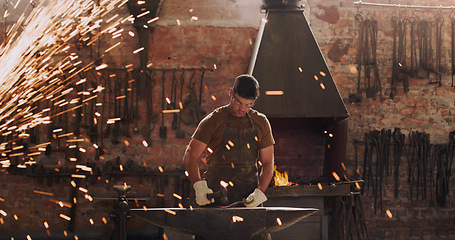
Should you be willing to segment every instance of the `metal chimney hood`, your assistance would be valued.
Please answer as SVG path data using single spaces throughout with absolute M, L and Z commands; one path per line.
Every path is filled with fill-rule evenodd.
M 247 72 L 257 78 L 260 84 L 260 95 L 254 108 L 264 113 L 269 117 L 284 118 L 330 118 L 343 119 L 349 116 L 345 106 L 331 75 L 324 58 L 316 41 L 305 16 L 302 6 L 298 0 L 289 0 L 285 1 L 279 0 L 264 0 L 266 12 L 266 16 L 263 20 L 259 30 L 249 67 Z

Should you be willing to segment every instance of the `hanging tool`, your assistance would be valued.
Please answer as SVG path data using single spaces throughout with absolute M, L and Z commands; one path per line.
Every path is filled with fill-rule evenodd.
M 356 22 L 359 24 L 359 42 L 358 46 L 359 46 L 358 50 L 357 63 L 357 75 L 358 73 L 357 80 L 357 93 L 348 95 L 351 102 L 361 102 L 362 98 L 361 90 L 360 85 L 361 85 L 361 81 L 362 75 L 361 77 L 363 61 L 364 53 L 364 39 L 363 41 L 364 35 L 364 29 L 363 18 L 361 14 L 357 13 L 355 17 Z
M 179 138 L 185 138 L 185 132 L 181 129 L 181 125 L 182 119 L 181 113 L 183 106 L 183 87 L 185 83 L 185 71 L 183 71 L 180 77 L 180 90 L 179 105 L 180 111 L 178 115 L 178 124 L 176 132 L 176 137 Z M 191 82 L 195 74 L 195 70 L 193 70 L 190 79 Z
M 171 104 L 173 108 L 173 109 L 177 109 L 177 87 L 178 83 L 176 75 L 176 71 L 178 70 L 173 70 L 175 71 L 172 71 L 172 81 L 171 92 L 172 90 L 171 97 Z M 178 121 L 178 117 L 177 113 L 174 112 L 173 115 L 173 120 L 171 124 L 171 128 L 174 130 L 178 129 L 177 128 Z M 182 71 L 182 75 L 184 72 L 185 71 Z
M 164 124 L 164 115 L 163 110 L 165 110 L 165 79 L 165 72 L 163 69 L 162 74 L 162 110 L 161 114 L 162 118 L 161 121 L 162 119 L 161 125 L 159 129 L 159 136 L 162 138 L 166 138 L 167 136 L 167 128 Z

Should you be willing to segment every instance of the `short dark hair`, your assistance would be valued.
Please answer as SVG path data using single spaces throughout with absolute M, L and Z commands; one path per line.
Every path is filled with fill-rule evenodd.
M 256 99 L 258 96 L 259 84 L 256 78 L 255 79 L 252 75 L 246 74 L 242 74 L 237 77 L 234 82 L 233 89 L 233 94 L 236 94 L 243 98 L 250 99 Z

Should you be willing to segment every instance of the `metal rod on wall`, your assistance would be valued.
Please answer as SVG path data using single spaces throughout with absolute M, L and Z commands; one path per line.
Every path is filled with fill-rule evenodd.
M 426 6 L 410 5 L 392 4 L 374 3 L 368 3 L 360 0 L 355 2 L 354 3 L 354 4 L 360 7 L 363 5 L 370 6 L 374 6 L 393 7 L 405 8 L 420 9 L 443 9 L 447 10 L 449 9 L 454 10 L 455 8 L 455 6 L 441 6 L 443 5 L 435 6 Z

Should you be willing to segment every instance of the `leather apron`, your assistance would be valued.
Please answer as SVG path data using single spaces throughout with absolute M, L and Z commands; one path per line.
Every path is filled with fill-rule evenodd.
M 226 126 L 225 131 L 222 137 L 221 144 L 214 156 L 208 164 L 208 169 L 204 175 L 209 187 L 215 192 L 219 191 L 222 187 L 219 182 L 223 181 L 227 183 L 232 182 L 233 186 L 227 186 L 228 200 L 228 204 L 241 200 L 253 192 L 258 186 L 258 169 L 257 165 L 258 149 L 257 132 L 249 115 L 246 114 L 251 127 L 246 129 L 230 128 L 230 113 L 227 111 L 226 122 Z M 219 199 L 215 199 L 215 203 L 210 206 L 220 206 Z

